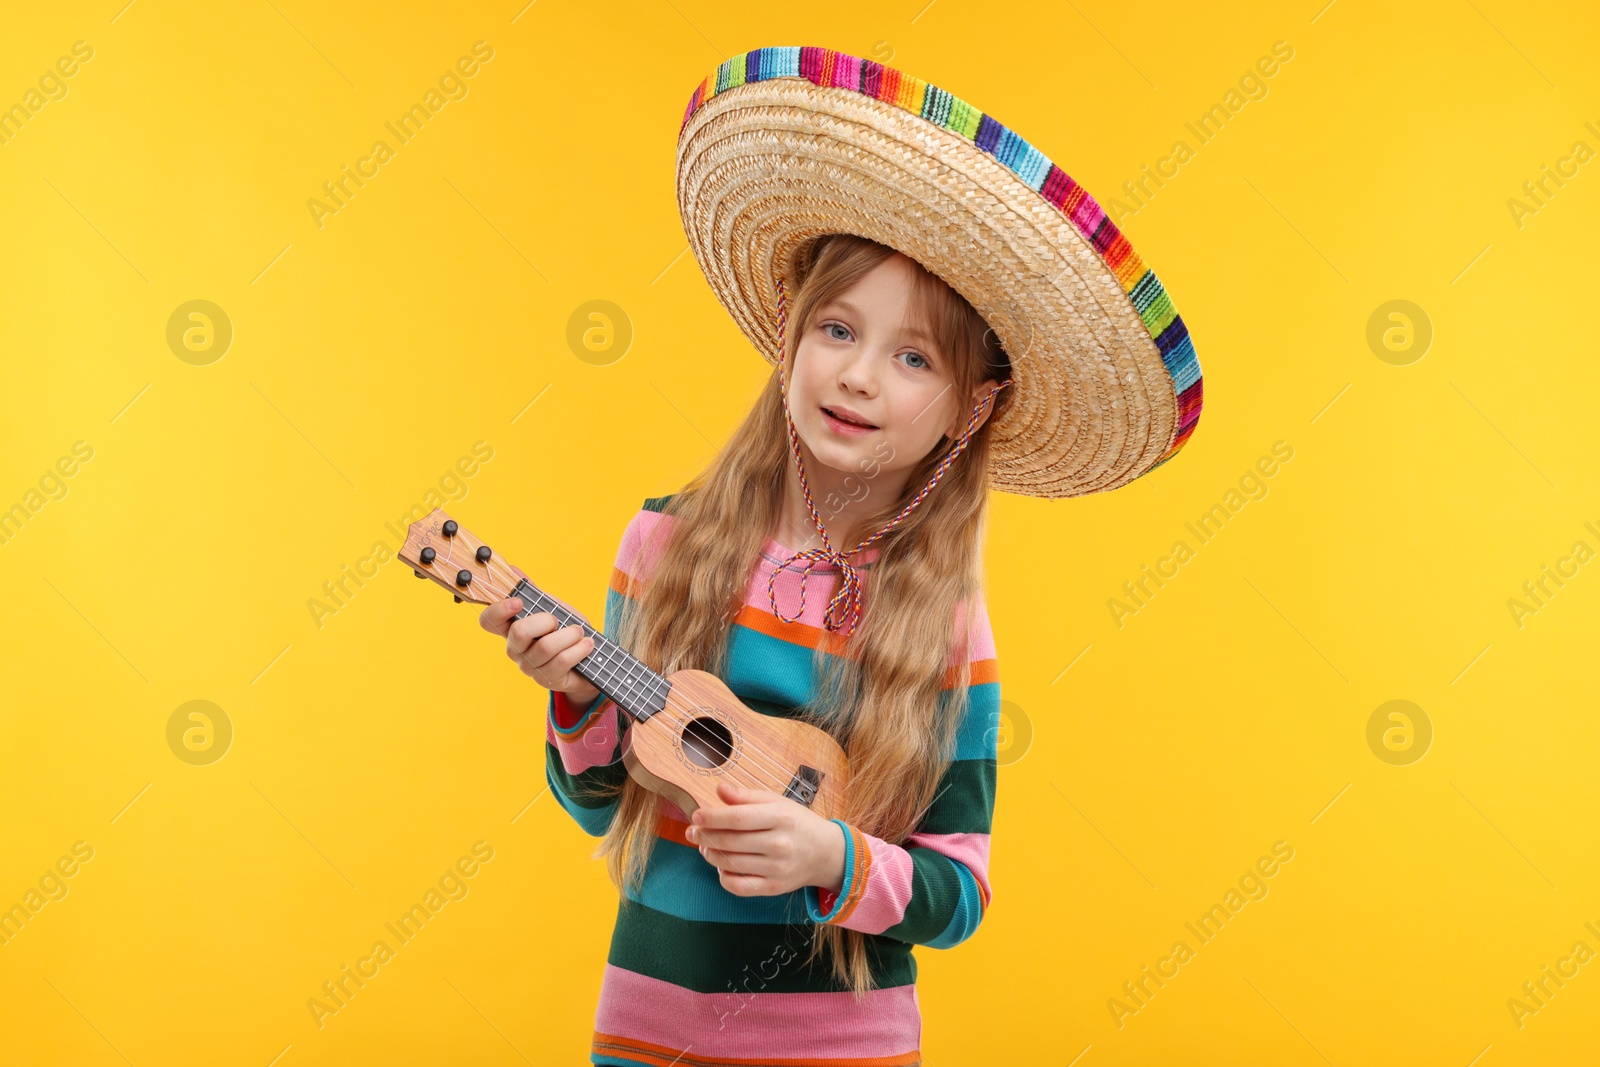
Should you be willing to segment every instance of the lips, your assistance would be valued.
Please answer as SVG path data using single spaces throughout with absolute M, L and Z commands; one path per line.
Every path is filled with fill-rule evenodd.
M 831 417 L 845 424 L 867 429 L 874 429 L 879 428 L 874 424 L 867 422 L 847 409 L 823 406 L 821 409 Z

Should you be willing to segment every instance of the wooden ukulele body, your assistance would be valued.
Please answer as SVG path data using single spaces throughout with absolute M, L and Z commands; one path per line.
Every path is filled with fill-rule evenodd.
M 825 818 L 841 817 L 850 777 L 847 754 L 832 736 L 810 723 L 761 714 L 745 706 L 720 679 L 706 671 L 685 669 L 666 677 L 671 687 L 666 709 L 631 727 L 621 755 L 632 778 L 675 803 L 689 817 L 698 806 L 726 807 L 715 791 L 721 780 L 790 797 Z

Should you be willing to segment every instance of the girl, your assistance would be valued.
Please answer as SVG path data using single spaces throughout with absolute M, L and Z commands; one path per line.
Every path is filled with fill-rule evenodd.
M 591 1062 L 622 1065 L 819 1063 L 887 1067 L 921 1063 L 914 945 L 948 949 L 972 937 L 991 903 L 989 868 L 1000 702 L 995 651 L 981 586 L 981 543 L 990 486 L 1054 497 L 1122 484 L 1169 458 L 1192 427 L 1170 368 L 1193 353 L 1155 278 L 1139 264 L 1135 280 L 1164 304 L 1147 316 L 1078 223 L 1057 226 L 1025 256 L 975 234 L 965 211 L 1003 235 L 1037 209 L 1063 210 L 1013 169 L 966 180 L 959 172 L 995 163 L 981 138 L 938 142 L 954 98 L 896 72 L 823 49 L 757 49 L 697 88 L 679 138 L 679 197 L 691 243 L 719 295 L 776 368 L 750 412 L 717 458 L 677 494 L 647 500 L 623 533 L 606 598 L 604 632 L 663 675 L 690 666 L 713 671 L 753 710 L 804 719 L 832 733 L 849 755 L 852 777 L 845 817 L 829 820 L 773 792 L 722 785 L 719 805 L 687 813 L 629 778 L 619 755 L 632 721 L 572 668 L 594 648 L 589 637 L 511 599 L 487 608 L 480 618 L 522 670 L 550 691 L 546 776 L 555 799 L 599 844 L 621 896 L 596 1017 Z M 863 143 L 879 166 L 899 153 L 897 180 L 909 187 L 941 167 L 946 201 L 932 217 L 906 198 L 878 204 L 843 176 L 849 163 L 869 185 Z M 778 180 L 730 151 L 783 164 Z M 956 279 L 988 309 L 984 315 L 947 280 Z M 1081 358 L 1067 353 L 1063 337 L 1089 349 Z M 1105 216 L 1079 210 L 1099 235 Z M 1068 396 L 1074 375 L 1089 397 Z

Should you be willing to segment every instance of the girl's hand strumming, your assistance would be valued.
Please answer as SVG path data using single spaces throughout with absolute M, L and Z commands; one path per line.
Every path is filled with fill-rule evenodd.
M 555 616 L 548 612 L 535 612 L 519 620 L 514 617 L 524 607 L 520 598 L 512 597 L 485 608 L 480 617 L 480 625 L 487 631 L 506 638 L 506 653 L 521 670 L 544 688 L 564 693 L 569 702 L 584 709 L 599 696 L 599 690 L 574 670 L 574 666 L 594 649 L 594 641 L 577 625 L 561 627 Z
M 729 807 L 699 806 L 686 833 L 689 842 L 698 846 L 703 857 L 719 869 L 720 885 L 739 896 L 776 896 L 808 885 L 839 892 L 843 879 L 845 852 L 844 837 L 837 825 L 790 799 L 765 790 L 744 788 L 725 781 L 718 783 L 718 795 Z

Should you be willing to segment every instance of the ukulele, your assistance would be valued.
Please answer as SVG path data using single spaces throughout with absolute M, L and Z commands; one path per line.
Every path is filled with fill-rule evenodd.
M 562 626 L 577 624 L 594 642 L 594 649 L 573 668 L 634 720 L 621 752 L 628 774 L 646 788 L 669 799 L 689 817 L 699 805 L 724 806 L 716 791 L 720 780 L 785 796 L 827 818 L 841 817 L 850 777 L 847 755 L 837 741 L 822 729 L 805 722 L 760 714 L 744 705 L 720 679 L 705 670 L 683 669 L 662 677 L 533 584 L 522 571 L 499 556 L 440 509 L 409 525 L 407 539 L 398 554 L 422 578 L 429 578 L 453 592 L 456 601 L 488 605 L 516 596 L 524 605 L 517 618 L 537 612 L 550 612 Z

